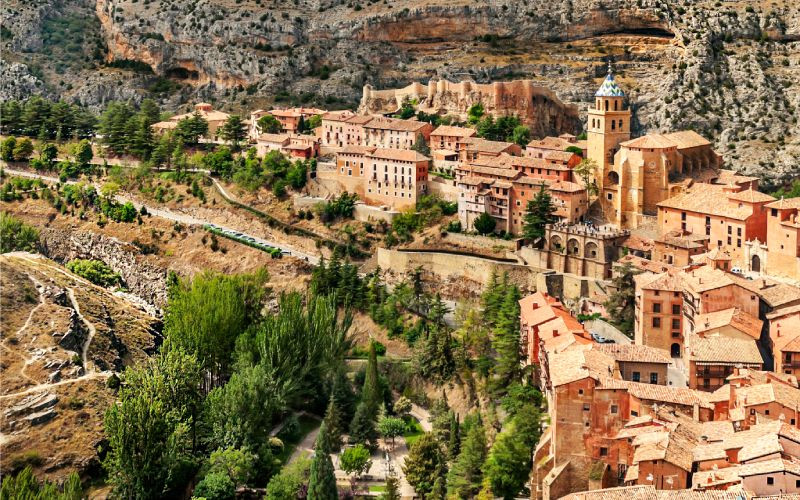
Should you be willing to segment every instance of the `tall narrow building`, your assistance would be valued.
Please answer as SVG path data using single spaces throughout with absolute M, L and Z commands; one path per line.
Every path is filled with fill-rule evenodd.
M 630 129 L 631 113 L 625 104 L 625 94 L 616 82 L 609 62 L 608 74 L 595 95 L 595 100 L 588 110 L 587 131 L 588 147 L 587 156 L 597 162 L 598 169 L 595 175 L 600 192 L 603 193 L 603 187 L 610 182 L 619 182 L 612 172 L 614 164 L 614 155 L 619 148 L 619 144 L 630 139 Z

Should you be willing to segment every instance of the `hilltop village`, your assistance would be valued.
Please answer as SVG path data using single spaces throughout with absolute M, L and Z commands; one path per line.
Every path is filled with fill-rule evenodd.
M 57 149 L 62 134 L 32 127 L 27 105 L 4 105 L 3 145 L 3 217 L 11 217 L 2 263 L 26 284 L 24 301 L 5 303 L 22 312 L 11 333 L 29 340 L 2 344 L 19 358 L 3 366 L 4 377 L 19 377 L 0 397 L 6 406 L 3 442 L 18 458 L 37 431 L 73 418 L 95 419 L 109 488 L 130 498 L 190 491 L 214 494 L 213 480 L 242 498 L 334 498 L 338 493 L 389 498 L 518 498 L 543 500 L 799 498 L 800 490 L 800 198 L 761 192 L 758 178 L 731 171 L 709 140 L 691 129 L 634 136 L 632 104 L 610 66 L 585 111 L 565 105 L 550 91 L 523 80 L 485 85 L 437 80 L 392 91 L 366 88 L 358 111 L 296 107 L 253 110 L 243 117 L 200 102 L 181 115 L 113 107 L 85 131 L 74 125 L 75 144 Z M 126 468 L 125 446 L 133 446 L 123 413 L 134 404 L 141 377 L 197 362 L 196 395 L 164 418 L 194 465 L 170 461 L 155 494 Z M 109 380 L 94 400 L 112 408 L 79 417 L 58 389 L 96 379 Z M 61 318 L 68 332 L 50 352 L 30 330 L 38 307 L 74 311 Z M 141 298 L 136 320 L 149 325 L 134 340 L 113 333 L 122 316 L 113 301 L 128 295 Z M 5 473 L 32 470 L 46 474 L 73 466 L 60 450 L 58 467 L 44 459 L 2 464 Z M 91 357 L 96 335 L 120 354 L 111 363 Z M 111 319 L 84 318 L 78 302 L 89 299 Z M 49 271 L 27 252 L 40 252 L 70 270 Z M 224 466 L 236 454 L 251 465 L 250 476 Z M 165 348 L 141 373 L 132 368 L 164 342 Z M 206 306 L 239 314 L 235 321 L 204 312 Z M 284 371 L 298 377 L 296 384 L 278 384 Z M 226 334 L 212 342 L 197 340 L 206 332 Z M 287 483 L 295 494 L 269 496 Z M 90 281 L 92 293 L 74 297 Z M 295 436 L 284 430 L 290 414 Z

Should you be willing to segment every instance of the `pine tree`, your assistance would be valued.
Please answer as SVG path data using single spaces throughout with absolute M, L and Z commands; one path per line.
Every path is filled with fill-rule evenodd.
M 450 379 L 455 371 L 455 361 L 452 346 L 452 338 L 449 328 L 444 321 L 444 317 L 448 310 L 438 293 L 432 302 L 429 313 L 429 319 L 426 323 L 426 333 L 423 344 L 417 354 L 417 369 L 422 376 L 438 383 L 444 382 Z
M 444 457 L 440 446 L 435 436 L 431 433 L 426 433 L 417 440 L 411 447 L 403 465 L 403 470 L 409 483 L 415 490 L 418 496 L 423 497 L 432 491 L 437 477 L 441 475 L 442 468 L 444 465 Z
M 340 413 L 340 430 L 344 431 L 345 426 L 345 422 L 350 422 L 354 415 L 356 407 L 357 398 L 352 388 L 352 386 L 343 368 L 340 368 L 336 373 L 333 383 L 331 398 L 335 400 L 338 409 Z
M 554 215 L 555 210 L 550 193 L 545 190 L 544 184 L 542 184 L 539 191 L 534 198 L 528 202 L 526 209 L 526 213 L 523 218 L 524 222 L 523 231 L 523 236 L 532 243 L 545 236 L 545 226 L 554 222 L 558 219 Z
M 358 443 L 365 444 L 371 449 L 377 448 L 378 433 L 375 420 L 376 412 L 372 412 L 363 400 L 357 407 L 355 414 L 351 423 L 349 437 L 351 443 Z
M 326 448 L 327 436 L 327 432 L 324 421 L 320 428 L 315 447 L 314 458 L 311 467 L 307 496 L 308 500 L 334 500 L 338 498 L 334 469 L 329 452 Z
M 343 432 L 340 412 L 334 395 L 332 394 L 329 400 L 329 402 L 323 422 L 326 428 L 326 438 L 327 442 L 325 444 L 326 448 L 332 452 L 340 451 L 341 445 L 341 436 Z
M 240 116 L 234 114 L 229 116 L 229 117 L 220 129 L 220 137 L 231 144 L 235 150 L 238 150 L 240 143 L 246 138 L 246 131 L 245 126 Z
M 487 452 L 485 430 L 479 416 L 476 422 L 469 426 L 461 451 L 453 463 L 448 475 L 447 481 L 448 495 L 457 498 L 469 498 L 475 495 L 481 487 L 482 475 L 481 469 L 485 461 Z
M 442 463 L 436 472 L 436 478 L 433 484 L 431 491 L 425 497 L 426 500 L 444 500 L 446 495 L 446 479 L 445 481 L 444 463 Z
M 493 330 L 492 346 L 497 353 L 497 357 L 494 374 L 496 388 L 503 390 L 512 382 L 520 378 L 520 361 L 521 355 L 519 323 L 519 304 L 520 294 L 516 286 L 508 286 L 506 291 L 502 306 L 498 315 L 498 320 Z

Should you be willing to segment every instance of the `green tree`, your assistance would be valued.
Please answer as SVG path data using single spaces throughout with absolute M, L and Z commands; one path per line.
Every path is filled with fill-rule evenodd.
M 193 498 L 203 498 L 207 500 L 234 500 L 235 496 L 235 484 L 228 475 L 223 472 L 212 472 L 208 474 L 198 483 L 193 492 Z
M 40 158 L 48 167 L 52 167 L 52 165 L 57 156 L 58 152 L 57 147 L 51 143 L 46 143 L 41 149 Z
M 322 122 L 322 116 L 320 115 L 314 115 L 310 117 L 309 118 L 306 123 L 307 129 L 309 132 L 321 126 Z
M 340 468 L 348 474 L 355 474 L 355 477 L 358 478 L 369 470 L 372 464 L 370 451 L 360 443 L 344 450 L 340 456 Z
M 344 431 L 342 417 L 334 394 L 332 392 L 324 418 L 324 421 L 326 425 L 328 442 L 324 446 L 333 453 L 341 449 L 342 441 L 342 435 Z
M 482 103 L 476 103 L 471 106 L 468 110 L 468 124 L 472 125 L 476 124 L 483 117 L 485 112 Z
M 401 418 L 385 416 L 378 421 L 378 431 L 384 439 L 391 439 L 392 444 L 392 448 L 394 448 L 395 440 L 396 437 L 401 435 L 405 432 L 406 426 L 405 422 Z
M 257 119 L 257 124 L 258 130 L 262 133 L 268 133 L 275 134 L 281 132 L 283 128 L 281 122 L 277 120 L 274 116 L 267 114 Z
M 492 491 L 495 495 L 508 499 L 515 498 L 525 486 L 528 480 L 532 464 L 532 453 L 541 435 L 540 410 L 532 405 L 528 405 L 506 424 L 496 439 L 489 453 L 484 466 L 484 473 L 490 482 Z
M 66 479 L 61 488 L 47 480 L 40 482 L 34 475 L 31 467 L 27 466 L 15 475 L 6 475 L 3 479 L 0 488 L 0 499 L 7 500 L 82 500 L 84 496 L 80 478 L 76 472 L 72 472 Z
M 487 446 L 484 426 L 478 415 L 474 417 L 475 422 L 469 426 L 460 452 L 454 461 L 447 476 L 447 483 L 448 495 L 455 498 L 470 498 L 477 494 L 481 487 L 482 479 L 482 469 L 487 453 Z
M 378 367 L 376 349 L 374 340 L 370 339 L 368 360 L 362 393 L 362 402 L 366 405 L 367 409 L 371 414 L 376 415 L 383 400 L 379 385 Z
M 423 155 L 428 156 L 430 155 L 430 148 L 427 143 L 422 133 L 418 133 L 416 137 L 415 141 L 411 149 Z
M 444 455 L 436 438 L 432 433 L 425 433 L 415 442 L 411 446 L 403 466 L 403 471 L 406 476 L 407 481 L 412 485 L 419 496 L 427 495 L 433 489 L 435 480 L 441 474 L 437 474 L 444 465 L 445 461 Z
M 323 423 L 320 429 L 318 437 L 313 460 L 311 465 L 307 496 L 308 500 L 334 500 L 338 499 L 334 469 L 329 453 L 324 444 L 327 439 L 325 436 L 326 431 Z
M 587 195 L 596 195 L 598 191 L 598 188 L 594 180 L 598 167 L 596 162 L 594 159 L 584 158 L 573 169 L 574 174 L 578 176 L 587 190 Z
M 396 476 L 392 474 L 387 476 L 385 486 L 384 492 L 380 495 L 381 500 L 400 500 L 401 498 L 399 487 L 399 482 Z
M 136 368 L 128 368 L 123 374 L 118 403 L 108 409 L 105 416 L 105 434 L 108 440 L 108 449 L 103 465 L 116 494 L 126 498 L 162 498 L 186 480 L 195 463 L 196 430 L 199 419 L 201 370 L 195 358 L 166 344 L 159 354 Z
M 495 387 L 503 391 L 514 381 L 519 380 L 521 374 L 520 369 L 521 354 L 519 316 L 520 311 L 519 306 L 520 292 L 516 286 L 509 286 L 506 290 L 505 296 L 493 330 L 492 345 L 497 354 L 496 364 L 494 369 Z
M 92 147 L 88 140 L 82 139 L 75 147 L 73 153 L 74 159 L 78 166 L 82 169 L 86 167 L 93 158 L 93 154 Z
M 0 159 L 4 160 L 9 162 L 14 161 L 14 151 L 17 142 L 15 137 L 11 136 L 4 139 L 0 145 Z
M 621 331 L 632 338 L 635 319 L 635 285 L 634 276 L 639 273 L 627 262 L 612 278 L 612 283 L 613 291 L 604 305 L 609 314 L 611 320 Z
M 514 127 L 511 134 L 510 141 L 515 143 L 524 148 L 531 140 L 531 133 L 529 127 L 523 125 L 519 125 Z
M 354 416 L 351 422 L 349 436 L 351 443 L 360 443 L 365 444 L 371 449 L 376 448 L 377 444 L 378 433 L 375 422 L 376 412 L 371 411 L 366 403 L 362 401 L 358 405 Z
M 197 111 L 190 116 L 179 121 L 176 127 L 175 132 L 176 136 L 185 144 L 195 144 L 199 142 L 200 138 L 206 136 L 208 133 L 209 129 L 207 120 Z
M 298 498 L 308 482 L 310 473 L 311 461 L 307 456 L 301 456 L 283 467 L 280 472 L 271 478 L 266 489 L 266 500 L 285 500 Z
M 165 335 L 177 345 L 196 355 L 210 375 L 209 388 L 219 384 L 229 372 L 236 339 L 252 322 L 259 314 L 264 291 L 263 287 L 268 277 L 266 271 L 262 270 L 255 273 L 231 276 L 210 272 L 195 276 L 193 280 L 181 280 L 170 299 L 165 316 Z
M 404 416 L 410 412 L 412 408 L 412 402 L 405 396 L 401 396 L 392 404 L 394 413 L 400 416 Z
M 487 212 L 482 212 L 473 222 L 473 227 L 479 234 L 484 235 L 488 234 L 494 231 L 496 224 L 495 219 L 490 216 Z
M 12 215 L 6 212 L 0 212 L 0 253 L 19 251 L 36 252 L 39 242 L 39 231 L 34 227 L 24 223 L 19 219 Z
M 232 145 L 235 150 L 238 150 L 242 141 L 246 138 L 247 134 L 245 125 L 239 115 L 234 114 L 229 116 L 229 117 L 220 129 L 220 137 Z
M 552 198 L 549 192 L 545 190 L 544 183 L 533 199 L 528 202 L 526 209 L 526 213 L 523 218 L 524 223 L 523 228 L 523 235 L 529 241 L 534 242 L 545 236 L 545 225 L 554 223 L 557 219 L 554 214 L 556 209 L 552 202 Z
M 209 473 L 224 473 L 233 481 L 236 486 L 245 486 L 254 476 L 257 458 L 255 454 L 246 449 L 228 447 L 226 448 L 219 448 L 212 453 L 209 459 Z
M 453 343 L 450 330 L 443 319 L 448 310 L 440 296 L 436 294 L 431 304 L 426 324 L 424 340 L 421 347 L 416 354 L 416 367 L 422 377 L 436 383 L 442 383 L 448 381 L 455 371 L 455 363 L 452 347 Z
M 34 147 L 32 141 L 27 138 L 23 138 L 17 142 L 13 150 L 13 158 L 17 161 L 27 161 L 30 157 L 34 151 Z

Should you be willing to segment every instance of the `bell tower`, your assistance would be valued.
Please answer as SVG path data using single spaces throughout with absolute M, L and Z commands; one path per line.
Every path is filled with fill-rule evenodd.
M 609 176 L 614 166 L 614 155 L 619 148 L 619 144 L 630 139 L 630 129 L 631 113 L 625 104 L 625 94 L 615 81 L 610 62 L 609 61 L 608 73 L 602 84 L 595 94 L 594 103 L 588 108 L 587 129 L 587 156 L 598 164 L 596 180 L 601 193 L 605 185 L 609 183 L 618 182 L 618 176 L 613 176 L 609 181 Z

